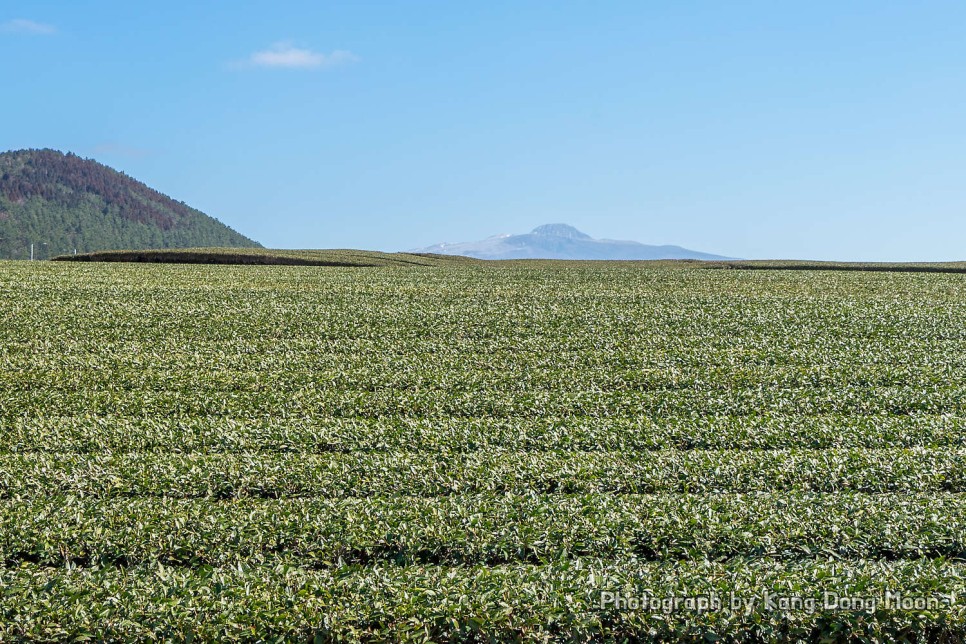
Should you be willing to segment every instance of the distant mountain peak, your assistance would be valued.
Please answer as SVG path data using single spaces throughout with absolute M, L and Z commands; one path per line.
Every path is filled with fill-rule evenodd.
M 560 223 L 555 223 L 551 224 L 545 224 L 537 227 L 532 230 L 531 234 L 536 235 L 550 237 L 559 237 L 571 239 L 575 239 L 592 240 L 590 236 L 569 225 Z
M 480 241 L 472 242 L 437 244 L 414 252 L 419 252 L 466 256 L 481 259 L 563 259 L 586 260 L 629 260 L 684 259 L 719 260 L 728 258 L 669 245 L 653 246 L 630 241 L 596 239 L 567 224 L 556 223 L 541 225 L 526 234 L 493 236 Z

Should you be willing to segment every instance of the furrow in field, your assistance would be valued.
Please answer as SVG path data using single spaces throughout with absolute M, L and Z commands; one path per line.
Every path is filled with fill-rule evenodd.
M 897 492 L 966 492 L 966 450 L 935 448 L 861 450 L 857 449 L 737 451 L 730 450 L 626 452 L 547 452 L 533 453 L 491 450 L 463 454 L 403 453 L 296 454 L 237 453 L 217 454 L 78 454 L 36 453 L 0 455 L 0 498 L 63 493 L 101 497 L 134 496 L 241 498 L 412 496 L 523 493 L 593 493 L 634 494 L 664 492 L 851 491 L 870 493 Z
M 96 638 L 109 640 L 196 639 L 203 641 L 279 639 L 307 641 L 337 637 L 343 640 L 471 640 L 481 636 L 498 641 L 681 640 L 713 641 L 729 634 L 765 641 L 809 641 L 818 633 L 847 633 L 874 641 L 904 641 L 913 634 L 926 640 L 957 641 L 966 627 L 966 568 L 962 564 L 930 560 L 887 562 L 612 562 L 581 558 L 543 566 L 385 567 L 310 571 L 284 566 L 238 566 L 186 570 L 156 565 L 128 568 L 52 568 L 29 565 L 0 571 L 0 638 L 57 641 Z M 705 611 L 668 601 L 703 598 L 718 603 Z M 902 608 L 902 601 L 921 603 L 926 609 Z
M 257 419 L 210 417 L 141 418 L 88 416 L 21 418 L 0 421 L 0 454 L 32 452 L 88 453 L 163 452 L 192 453 L 237 452 L 288 452 L 310 454 L 333 452 L 472 452 L 497 449 L 517 451 L 579 451 L 738 450 L 860 448 L 963 448 L 966 444 L 966 417 L 934 415 L 893 416 L 885 415 L 821 415 L 681 416 L 647 418 L 552 418 L 456 419 L 452 418 L 378 419 L 311 417 L 295 419 Z
M 414 498 L 244 500 L 220 502 L 177 499 L 99 499 L 61 497 L 0 502 L 0 560 L 10 567 L 26 562 L 48 565 L 123 566 L 151 563 L 192 567 L 274 563 L 307 568 L 333 568 L 349 565 L 496 565 L 508 563 L 542 564 L 573 558 L 663 560 L 794 559 L 885 560 L 932 558 L 966 561 L 966 497 L 956 495 L 762 494 L 646 495 L 642 496 L 582 495 Z

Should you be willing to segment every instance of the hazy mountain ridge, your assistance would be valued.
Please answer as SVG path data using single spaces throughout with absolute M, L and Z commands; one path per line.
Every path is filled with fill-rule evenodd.
M 34 244 L 36 257 L 44 258 L 63 253 L 118 249 L 177 248 L 194 247 L 260 247 L 258 243 L 240 234 L 214 218 L 169 197 L 128 176 L 95 161 L 53 150 L 22 150 L 0 154 L 0 258 L 21 259 L 29 257 L 30 244 Z
M 718 260 L 729 259 L 723 256 L 696 251 L 672 245 L 648 245 L 633 241 L 601 239 L 595 239 L 573 227 L 566 224 L 545 224 L 536 228 L 529 233 L 517 235 L 499 235 L 475 242 L 443 243 L 420 249 L 416 252 L 462 255 L 482 259 L 555 259 L 618 260 L 685 259 Z

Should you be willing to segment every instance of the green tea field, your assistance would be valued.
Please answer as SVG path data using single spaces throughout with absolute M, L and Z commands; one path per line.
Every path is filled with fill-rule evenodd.
M 703 269 L 682 264 L 426 261 L 426 265 L 339 266 L 248 266 L 43 262 L 0 262 L 0 639 L 69 640 L 521 641 L 779 639 L 961 639 L 966 617 L 966 275 L 938 273 Z

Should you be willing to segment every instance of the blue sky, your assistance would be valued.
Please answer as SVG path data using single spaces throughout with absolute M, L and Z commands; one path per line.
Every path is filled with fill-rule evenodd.
M 672 244 L 734 256 L 872 260 L 966 260 L 966 3 L 922 1 L 776 2 L 667 1 L 305 2 L 157 3 L 31 0 L 0 5 L 0 148 L 51 147 L 98 159 L 214 216 L 270 247 L 347 247 L 398 250 L 527 230 L 547 222 L 567 222 L 595 236 Z

